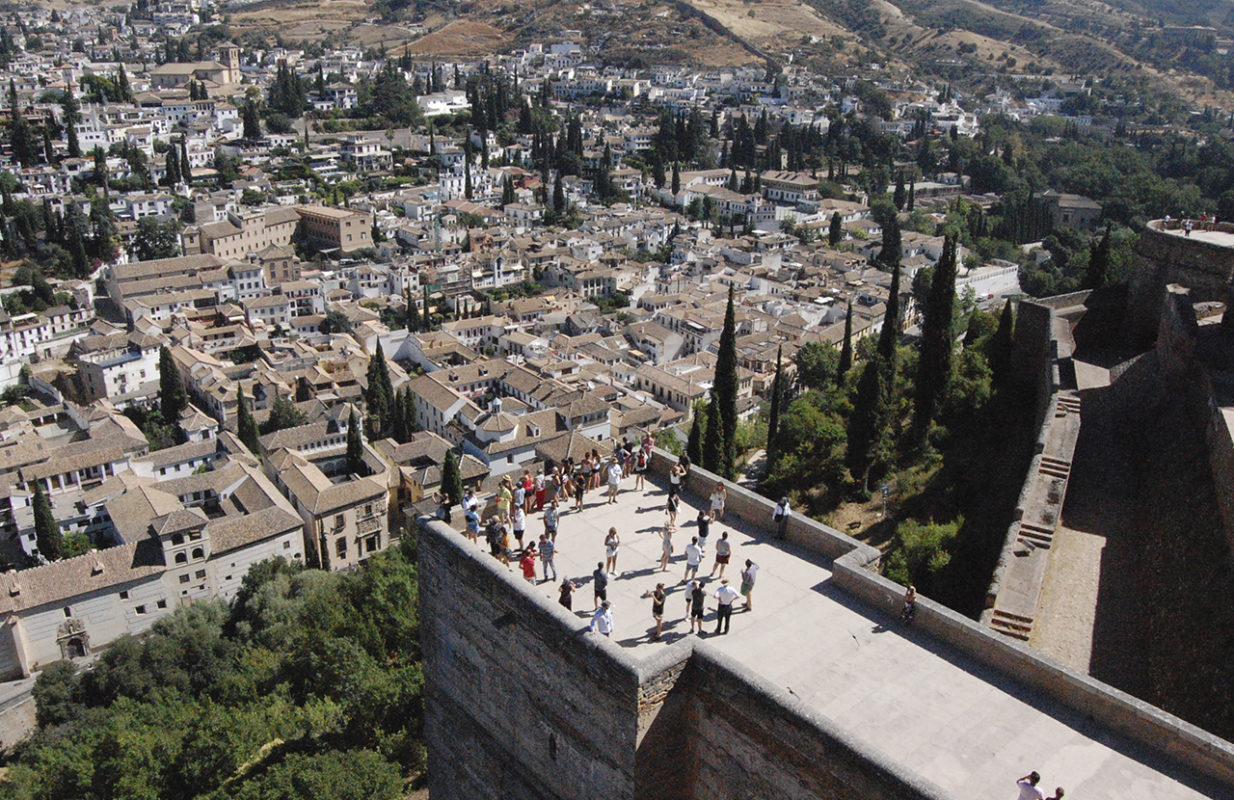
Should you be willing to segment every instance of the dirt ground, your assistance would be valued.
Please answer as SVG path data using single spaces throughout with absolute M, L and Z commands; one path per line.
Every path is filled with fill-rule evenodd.
M 456 20 L 442 28 L 422 37 L 411 44 L 409 50 L 414 55 L 471 55 L 495 52 L 506 42 L 506 35 L 500 30 L 485 23 L 465 20 Z
M 786 44 L 786 37 L 816 36 L 820 37 L 840 35 L 852 36 L 844 28 L 819 16 L 813 9 L 795 0 L 768 0 L 755 4 L 733 0 L 689 0 L 690 5 L 712 16 L 739 36 L 757 45 L 774 48 Z

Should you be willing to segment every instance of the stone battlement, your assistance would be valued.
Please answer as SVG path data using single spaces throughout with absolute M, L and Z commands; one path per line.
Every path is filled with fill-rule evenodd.
M 750 556 L 761 565 L 755 611 L 736 613 L 730 635 L 697 637 L 683 632 L 679 559 L 667 575 L 656 571 L 664 494 L 662 482 L 645 492 L 625 491 L 614 506 L 595 498 L 586 510 L 562 515 L 558 563 L 567 576 L 585 575 L 601 559 L 603 531 L 614 525 L 622 532 L 622 575 L 609 583 L 618 628 L 611 639 L 584 632 L 592 595 L 586 586 L 576 591 L 574 615 L 555 603 L 555 584 L 529 584 L 442 522 L 424 520 L 421 541 L 421 601 L 430 786 L 434 800 L 453 798 L 936 798 L 985 798 L 1007 794 L 1015 778 L 1034 768 L 1074 793 L 1102 796 L 1112 787 L 1157 798 L 1188 798 L 1234 794 L 1234 746 L 1115 689 L 1064 667 L 924 598 L 911 628 L 896 624 L 903 589 L 876 573 L 877 551 L 800 514 L 792 518 L 786 543 L 769 537 L 771 501 L 729 483 L 726 520 L 713 526 L 712 541 L 727 530 L 734 543 L 733 568 Z M 671 583 L 664 642 L 648 641 L 649 602 L 638 598 L 657 581 Z M 691 518 L 718 478 L 695 467 L 688 477 L 681 524 Z M 652 463 L 660 472 L 675 459 L 660 452 Z
M 1152 342 L 1157 333 L 1167 284 L 1179 284 L 1189 287 L 1195 301 L 1211 301 L 1228 302 L 1234 281 L 1234 224 L 1220 222 L 1213 231 L 1195 230 L 1188 236 L 1178 229 L 1176 220 L 1167 228 L 1161 219 L 1147 223 L 1136 246 L 1129 276 L 1128 335 L 1133 343 L 1145 345 Z

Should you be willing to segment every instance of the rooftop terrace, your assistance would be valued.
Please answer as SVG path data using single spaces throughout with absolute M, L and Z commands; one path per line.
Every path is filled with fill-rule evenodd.
M 1001 657 L 975 658 L 965 654 L 964 647 L 930 632 L 950 625 L 979 648 L 1029 652 L 1017 645 L 984 634 L 972 624 L 924 599 L 913 627 L 871 606 L 837 582 L 836 564 L 794 532 L 786 543 L 771 538 L 769 510 L 765 527 L 758 524 L 768 506 L 751 505 L 751 496 L 730 485 L 728 518 L 714 524 L 700 575 L 708 575 L 714 562 L 714 544 L 726 530 L 734 546 L 727 574 L 736 587 L 745 558 L 760 564 L 752 611 L 737 610 L 728 635 L 713 636 L 716 580 L 709 581 L 705 640 L 773 686 L 783 688 L 852 740 L 939 788 L 938 797 L 969 798 L 1011 797 L 1018 777 L 1035 768 L 1048 786 L 1063 785 L 1069 796 L 1167 799 L 1230 796 L 1229 787 L 1166 756 L 1178 743 L 1166 736 L 1150 747 L 1125 737 L 1100 720 L 1105 712 L 1084 708 L 1083 697 L 1109 689 L 1073 672 L 1060 682 L 1066 686 L 1053 693 L 1013 679 L 993 665 Z M 685 604 L 683 548 L 696 531 L 695 518 L 705 498 L 687 493 L 678 518 L 675 551 L 668 573 L 658 571 L 667 490 L 661 483 L 636 492 L 628 478 L 616 505 L 607 505 L 601 491 L 589 492 L 585 510 L 562 513 L 556 562 L 559 574 L 583 582 L 573 601 L 581 627 L 592 612 L 591 573 L 604 558 L 603 539 L 612 525 L 621 537 L 617 578 L 608 584 L 615 624 L 613 642 L 643 663 L 665 659 L 668 649 L 692 647 Z M 662 580 L 669 591 L 662 641 L 652 641 L 651 601 L 641 596 Z M 525 587 L 549 605 L 557 602 L 557 582 Z M 1191 727 L 1122 694 L 1132 717 L 1144 708 L 1184 729 Z M 1062 669 L 1037 654 L 1028 655 L 1023 672 L 1041 680 L 1036 664 Z M 528 516 L 527 539 L 537 539 L 543 528 L 539 513 Z M 883 607 L 893 609 L 899 602 L 888 590 Z M 1064 704 L 1059 697 L 1082 698 L 1078 704 Z M 737 519 L 734 502 L 751 521 Z M 1209 758 L 1225 760 L 1229 751 L 1213 754 Z M 478 556 L 493 564 L 485 551 Z

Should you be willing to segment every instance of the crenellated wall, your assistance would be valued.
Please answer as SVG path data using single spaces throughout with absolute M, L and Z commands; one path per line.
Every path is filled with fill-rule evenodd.
M 1131 342 L 1146 345 L 1152 342 L 1158 331 L 1166 289 L 1169 284 L 1179 284 L 1189 287 L 1195 301 L 1228 301 L 1234 281 L 1234 236 L 1228 245 L 1165 231 L 1160 220 L 1149 222 L 1140 236 L 1134 252 L 1129 279 L 1127 334 Z M 1222 233 L 1234 233 L 1234 226 L 1224 223 L 1219 226 Z

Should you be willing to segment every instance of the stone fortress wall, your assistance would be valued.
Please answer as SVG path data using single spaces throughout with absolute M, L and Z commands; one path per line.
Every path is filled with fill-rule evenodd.
M 748 798 L 827 797 L 844 799 L 943 798 L 942 791 L 871 747 L 856 742 L 781 688 L 771 685 L 703 640 L 682 639 L 643 661 L 604 637 L 584 635 L 585 622 L 532 593 L 525 583 L 441 521 L 423 519 L 420 543 L 422 636 L 426 683 L 426 726 L 431 796 L 436 800 L 455 798 Z M 1090 677 L 1067 668 L 951 610 L 922 597 L 914 625 L 940 644 L 1076 711 L 1096 725 L 1167 754 L 1186 766 L 1234 788 L 1234 745 Z M 903 588 L 877 574 L 878 551 L 814 520 L 796 514 L 790 520 L 788 540 L 830 559 L 834 588 L 884 613 L 898 614 Z M 758 525 L 767 525 L 774 506 L 767 499 L 729 483 L 727 512 Z M 706 497 L 718 478 L 694 466 L 686 489 Z M 652 463 L 661 472 L 676 460 L 661 451 Z
M 1234 224 L 1224 223 L 1217 224 L 1216 235 L 1196 231 L 1190 238 L 1177 233 L 1177 221 L 1172 222 L 1168 228 L 1162 220 L 1149 221 L 1141 234 L 1134 253 L 1129 282 L 1127 336 L 1132 343 L 1149 345 L 1158 332 L 1167 285 L 1176 284 L 1188 287 L 1194 300 L 1228 302 L 1234 287 Z M 1229 241 L 1222 240 L 1229 234 Z

